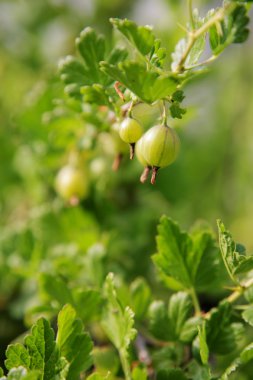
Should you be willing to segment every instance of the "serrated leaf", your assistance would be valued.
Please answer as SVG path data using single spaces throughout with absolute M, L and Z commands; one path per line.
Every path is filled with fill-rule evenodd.
M 30 335 L 26 336 L 23 348 L 19 345 L 12 345 L 7 349 L 6 356 L 7 358 L 6 365 L 9 370 L 13 365 L 17 366 L 24 365 L 28 367 L 32 370 L 38 370 L 40 374 L 40 378 L 44 380 L 62 380 L 67 373 L 68 366 L 64 359 L 60 358 L 59 352 L 54 341 L 54 331 L 50 326 L 48 321 L 41 317 L 32 328 Z
M 157 268 L 180 283 L 184 288 L 190 288 L 192 285 L 189 270 L 187 263 L 188 252 L 192 249 L 192 243 L 190 238 L 188 234 L 180 231 L 179 226 L 170 219 L 166 217 L 162 217 L 158 229 L 157 244 L 158 252 L 152 258 Z
M 134 324 L 134 314 L 130 308 L 128 307 L 123 308 L 118 299 L 116 291 L 114 284 L 114 278 L 112 273 L 109 273 L 106 279 L 104 288 L 105 296 L 108 301 L 107 306 L 105 309 L 103 318 L 102 325 L 107 335 L 112 342 L 119 351 L 123 351 L 127 353 L 131 341 L 135 338 L 136 334 L 136 330 L 133 328 Z
M 219 304 L 218 308 L 214 308 L 211 312 L 210 317 L 206 322 L 206 334 L 207 342 L 210 352 L 216 353 L 222 355 L 228 354 L 236 349 L 238 343 L 244 335 L 244 326 L 240 323 L 231 323 L 231 306 L 228 302 L 224 301 Z
M 172 99 L 173 101 L 181 103 L 184 99 L 185 97 L 184 92 L 182 90 L 179 90 L 175 91 L 172 95 Z
M 58 322 L 57 345 L 62 356 L 66 358 L 70 364 L 67 379 L 72 380 L 79 379 L 80 373 L 87 370 L 92 364 L 92 358 L 91 353 L 93 346 L 90 336 L 87 333 L 83 332 L 83 325 L 80 319 L 77 319 L 75 309 L 70 305 L 65 305 L 61 311 L 58 316 Z
M 108 64 L 107 62 L 101 62 L 101 70 L 111 76 L 114 80 L 120 82 L 129 89 L 138 97 L 143 101 L 150 104 L 157 100 L 164 98 L 171 95 L 175 91 L 178 84 L 178 80 L 174 76 L 170 74 L 160 74 L 153 70 L 147 70 L 146 66 L 143 65 L 137 62 L 130 61 L 126 61 L 117 65 L 117 66 Z
M 151 291 L 145 279 L 141 278 L 137 278 L 134 282 L 131 283 L 130 288 L 131 305 L 135 314 L 137 320 L 138 319 L 142 319 L 145 315 L 148 309 L 149 305 L 151 301 Z
M 85 68 L 88 75 L 89 80 L 93 83 L 103 83 L 103 79 L 102 74 L 99 68 L 99 62 L 103 60 L 105 56 L 105 39 L 103 35 L 98 35 L 92 28 L 88 27 L 81 32 L 79 37 L 76 40 L 76 45 L 84 61 Z
M 253 343 L 251 343 L 243 349 L 239 357 L 236 358 L 229 366 L 224 372 L 222 376 L 221 375 L 220 380 L 228 380 L 230 374 L 238 369 L 242 364 L 246 364 L 247 363 L 253 359 Z
M 175 118 L 182 119 L 182 116 L 186 113 L 186 109 L 180 107 L 180 103 L 176 102 L 175 102 L 170 106 L 169 110 L 170 108 L 170 113 L 172 118 Z
M 242 317 L 246 322 L 252 326 L 253 326 L 253 305 L 249 305 L 242 313 Z
M 56 370 L 56 366 L 59 359 L 59 354 L 55 344 L 54 337 L 54 331 L 50 326 L 48 321 L 42 318 L 37 321 L 37 323 L 32 327 L 31 334 L 25 338 L 24 343 L 29 353 L 31 359 L 30 366 L 31 369 L 36 369 L 41 370 L 44 374 L 44 379 L 53 379 L 55 375 Z
M 111 18 L 110 21 L 116 29 L 120 31 L 128 40 L 134 46 L 138 49 L 141 54 L 146 55 L 150 52 L 153 46 L 155 41 L 155 37 L 150 26 L 139 26 L 131 20 L 125 19 Z
M 219 241 L 221 253 L 226 266 L 226 268 L 231 278 L 236 274 L 238 274 L 247 272 L 253 269 L 253 256 L 246 256 L 237 252 L 238 245 L 233 241 L 232 236 L 229 231 L 225 228 L 224 224 L 219 220 L 217 222 L 218 226 L 219 236 Z
M 167 53 L 165 48 L 161 47 L 161 40 L 157 39 L 156 39 L 154 43 L 154 45 L 150 53 L 150 63 L 158 67 L 159 67 L 163 68 Z
M 204 365 L 208 364 L 209 351 L 206 339 L 206 332 L 205 323 L 203 323 L 202 326 L 198 326 L 198 332 L 199 344 L 200 354 L 201 360 Z
M 247 11 L 244 5 L 237 5 L 237 6 L 232 13 L 226 15 L 223 21 L 216 25 L 211 27 L 209 31 L 209 35 L 210 45 L 213 52 L 216 55 L 220 54 L 229 44 L 234 43 L 241 43 L 245 41 L 248 37 L 249 31 L 246 26 L 249 22 L 249 19 L 247 15 Z
M 203 278 L 200 273 L 200 269 L 202 270 L 204 256 L 209 256 L 210 252 L 213 248 L 214 244 L 213 236 L 208 231 L 198 231 L 191 235 L 181 231 L 178 225 L 170 219 L 164 216 L 161 219 L 158 229 L 157 243 L 158 253 L 152 257 L 157 268 L 165 278 L 172 279 L 177 282 L 172 284 L 171 288 L 176 289 L 174 285 L 178 284 L 178 289 L 189 289 L 193 287 L 203 286 L 205 285 L 210 286 L 210 276 Z M 209 259 L 209 265 L 207 269 L 210 274 L 211 272 L 211 280 L 215 278 L 215 274 L 217 265 L 212 254 Z M 169 287 L 171 282 L 166 282 Z
M 99 105 L 103 105 L 110 106 L 111 104 L 110 100 L 109 99 L 109 95 L 107 91 L 106 92 L 106 88 L 99 84 L 94 84 L 91 86 L 87 86 L 81 87 L 80 91 L 83 96 L 83 99 L 85 103 L 87 103 Z
M 71 96 L 75 97 L 80 100 L 82 99 L 80 92 L 81 87 L 87 86 L 91 86 L 94 84 L 101 84 L 101 86 L 107 86 L 112 83 L 112 79 L 100 71 L 99 62 L 106 59 L 110 64 L 115 64 L 124 60 L 128 54 L 127 50 L 115 47 L 108 54 L 106 51 L 104 36 L 97 34 L 92 28 L 88 27 L 82 31 L 80 35 L 76 40 L 76 45 L 80 53 L 82 60 L 72 56 L 68 56 L 62 59 L 59 64 L 59 70 L 61 79 L 65 84 L 65 92 Z
M 5 362 L 6 369 L 10 369 L 14 367 L 18 367 L 21 366 L 26 368 L 30 368 L 30 357 L 28 352 L 25 347 L 21 344 L 20 343 L 16 343 L 16 344 L 9 345 L 6 351 L 6 355 L 7 359 Z
M 181 330 L 179 338 L 180 341 L 186 343 L 190 343 L 194 339 L 198 332 L 198 327 L 201 323 L 202 322 L 202 318 L 200 317 L 194 317 L 187 319 L 187 320 L 184 324 Z
M 244 257 L 244 255 L 241 259 L 241 260 L 237 266 L 234 270 L 234 274 L 240 274 L 248 272 L 252 270 L 253 270 L 253 256 Z
M 172 329 L 168 315 L 167 309 L 164 302 L 162 301 L 153 301 L 149 308 L 149 314 L 148 312 L 149 320 L 149 329 L 152 334 L 158 339 L 160 340 L 167 341 L 172 340 L 174 334 L 173 333 Z
M 183 327 L 187 319 L 191 316 L 193 309 L 193 307 L 192 302 L 190 297 L 187 293 L 183 292 L 179 292 L 177 293 L 172 295 L 169 302 L 168 310 L 168 314 L 174 337 L 178 339 L 181 333 Z

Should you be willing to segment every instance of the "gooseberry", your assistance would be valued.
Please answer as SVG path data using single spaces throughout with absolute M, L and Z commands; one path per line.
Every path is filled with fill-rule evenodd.
M 133 159 L 134 155 L 135 145 L 135 143 L 139 140 L 143 133 L 143 128 L 135 119 L 128 117 L 123 120 L 123 121 L 120 126 L 119 133 L 120 136 L 123 141 L 129 144 L 130 144 L 130 159 Z
M 136 144 L 135 149 L 135 153 L 138 160 L 144 167 L 144 169 L 142 173 L 140 178 L 140 182 L 144 183 L 147 179 L 149 175 L 151 168 L 151 167 L 146 160 L 143 155 L 143 144 L 145 143 L 144 139 L 145 135 L 143 135 L 138 141 Z
M 178 136 L 175 130 L 166 125 L 156 125 L 148 130 L 143 137 L 142 154 L 148 165 L 152 166 L 152 176 L 151 183 L 154 184 L 155 182 L 158 169 L 165 167 L 172 163 L 176 158 L 178 154 L 180 146 L 180 141 Z
M 78 201 L 86 196 L 88 192 L 88 186 L 87 179 L 83 170 L 80 168 L 71 165 L 67 165 L 61 168 L 56 177 L 55 186 L 56 190 L 61 197 L 72 204 L 78 203 Z

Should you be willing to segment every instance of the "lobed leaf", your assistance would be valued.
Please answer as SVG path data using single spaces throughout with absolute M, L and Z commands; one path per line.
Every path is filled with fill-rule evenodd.
M 214 241 L 213 236 L 209 232 L 201 230 L 190 235 L 181 231 L 178 225 L 170 219 L 163 216 L 158 227 L 157 246 L 158 252 L 153 256 L 153 260 L 158 270 L 166 280 L 167 286 L 177 290 L 182 289 L 189 289 L 193 287 L 199 287 L 210 286 L 210 283 L 215 279 L 217 270 L 217 261 L 212 252 L 217 252 L 214 249 Z M 201 276 L 203 265 L 205 268 L 205 276 Z M 208 266 L 205 264 L 208 260 Z
M 133 327 L 134 323 L 134 314 L 128 306 L 123 308 L 117 297 L 117 295 L 114 283 L 114 278 L 112 273 L 109 274 L 106 279 L 104 289 L 105 295 L 108 301 L 107 306 L 105 309 L 103 318 L 102 323 L 104 329 L 109 338 L 118 350 L 127 353 L 131 342 L 136 336 L 136 331 Z
M 164 73 L 160 75 L 157 71 L 151 70 L 147 70 L 146 66 L 140 63 L 131 61 L 126 61 L 115 65 L 111 65 L 106 62 L 101 62 L 101 67 L 102 71 L 112 77 L 115 81 L 119 81 L 126 87 L 130 90 L 138 97 L 143 101 L 150 104 L 160 99 L 166 98 L 172 94 L 176 89 L 179 82 L 173 75 Z
M 91 353 L 93 346 L 90 336 L 87 333 L 83 332 L 83 326 L 82 321 L 76 318 L 76 312 L 71 305 L 65 305 L 61 311 L 58 316 L 58 321 L 57 346 L 62 356 L 65 357 L 70 365 L 69 368 L 67 379 L 72 380 L 79 379 L 80 373 L 86 371 L 92 364 L 92 358 Z
M 150 52 L 153 47 L 155 41 L 155 37 L 150 26 L 139 26 L 134 22 L 130 20 L 126 19 L 111 18 L 110 21 L 114 27 L 122 33 L 128 40 L 132 45 L 136 47 L 141 54 L 146 55 Z

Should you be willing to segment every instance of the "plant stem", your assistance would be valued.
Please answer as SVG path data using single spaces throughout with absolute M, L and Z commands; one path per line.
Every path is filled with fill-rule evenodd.
M 207 59 L 203 61 L 190 66 L 188 66 L 184 69 L 186 70 L 189 70 L 205 65 L 212 63 L 218 56 L 217 55 L 213 55 Z
M 226 298 L 225 299 L 227 302 L 232 303 L 236 301 L 236 300 L 242 296 L 245 291 L 246 290 L 251 286 L 253 285 L 253 278 L 251 278 L 248 280 L 243 284 L 239 286 Z M 209 312 L 205 313 L 205 318 L 207 319 L 209 318 L 211 313 L 210 314 L 210 310 Z
M 189 291 L 192 298 L 193 303 L 195 311 L 196 316 L 197 315 L 201 315 L 201 310 L 199 302 L 197 295 L 197 294 L 194 287 L 191 287 Z
M 197 39 L 208 31 L 211 27 L 217 23 L 221 22 L 224 18 L 226 14 L 226 12 L 229 8 L 233 10 L 235 6 L 235 4 L 229 4 L 224 7 L 225 8 L 220 8 L 208 21 L 199 28 L 195 30 L 191 31 L 188 32 L 188 38 L 187 45 L 185 51 L 180 60 L 175 70 L 176 73 L 180 73 L 184 71 L 185 70 L 184 65 L 191 50 Z
M 163 101 L 162 116 L 162 125 L 167 125 L 167 116 L 166 107 L 166 103 L 164 99 Z
M 188 0 L 188 6 L 190 21 L 192 30 L 194 30 L 195 27 L 194 26 L 193 9 L 192 8 L 192 0 Z
M 119 350 L 119 353 L 122 366 L 123 371 L 125 376 L 125 380 L 131 380 L 131 372 L 129 363 L 127 357 L 126 351 L 124 350 Z

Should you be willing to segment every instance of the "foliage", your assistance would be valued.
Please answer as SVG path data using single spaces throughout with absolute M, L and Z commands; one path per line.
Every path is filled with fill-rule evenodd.
M 79 20 L 78 26 L 69 37 L 69 42 L 83 23 L 80 13 L 62 5 L 39 1 L 23 20 L 31 55 L 24 49 L 15 49 L 9 42 L 11 34 L 3 40 L 6 51 L 0 48 L 3 68 L 10 68 L 2 78 L 9 95 L 0 99 L 4 106 L 1 120 L 6 127 L 6 136 L 0 132 L 3 160 L 7 168 L 0 171 L 0 178 L 5 187 L 0 197 L 0 222 L 3 226 L 0 241 L 0 306 L 5 355 L 0 372 L 0 379 L 48 379 L 129 380 L 166 379 L 221 380 L 240 378 L 250 379 L 253 360 L 252 334 L 253 318 L 253 258 L 242 244 L 236 243 L 224 223 L 218 219 L 218 239 L 213 228 L 200 221 L 185 231 L 185 227 L 201 215 L 216 216 L 207 183 L 218 167 L 220 178 L 224 173 L 220 158 L 239 156 L 236 148 L 226 156 L 223 149 L 229 145 L 224 135 L 214 154 L 205 148 L 212 143 L 200 129 L 191 135 L 190 119 L 194 116 L 189 102 L 191 87 L 208 79 L 224 87 L 225 79 L 207 71 L 208 65 L 217 59 L 229 45 L 245 42 L 249 35 L 249 12 L 252 1 L 228 1 L 202 15 L 202 9 L 193 9 L 189 0 L 186 26 L 162 33 L 147 25 L 142 26 L 120 14 L 118 6 L 110 1 L 94 1 L 93 12 L 97 20 L 87 20 L 93 27 L 85 27 L 76 39 L 76 54 L 66 43 L 65 58 L 60 59 L 58 76 L 46 73 L 42 54 L 50 45 L 50 23 L 61 17 Z M 155 126 L 163 126 L 165 135 L 172 129 L 177 130 L 182 142 L 181 157 L 169 170 L 168 181 L 164 172 L 154 188 L 138 184 L 136 178 L 140 169 L 136 160 L 128 164 L 127 156 L 128 146 L 121 140 L 119 131 L 125 118 L 138 120 L 146 135 Z M 154 184 L 159 167 L 149 161 L 143 147 L 141 163 L 145 168 L 140 180 L 144 183 L 152 170 L 151 184 Z M 56 183 L 63 166 L 82 174 L 66 192 L 59 188 L 72 179 L 64 177 L 60 185 Z M 184 5 L 181 1 L 166 0 L 167 5 L 178 20 L 185 18 Z M 220 122 L 215 131 L 215 141 L 232 119 L 220 116 Z M 232 185 L 221 191 L 229 207 L 236 208 L 233 197 L 229 198 Z M 161 140 L 153 139 L 159 147 L 152 155 L 165 154 L 165 139 Z M 246 70 L 239 70 L 230 78 L 236 88 Z M 231 96 L 229 89 L 215 101 L 222 112 L 226 97 Z M 46 41 L 37 43 L 37 53 L 33 41 L 49 27 Z M 237 91 L 238 108 L 247 101 L 247 85 L 242 97 Z M 98 23 L 98 19 L 109 14 L 111 29 Z M 201 159 L 197 151 L 201 134 L 205 137 Z M 39 74 L 44 77 L 25 98 L 28 89 L 38 81 Z M 206 169 L 208 161 L 217 162 L 210 172 Z M 49 61 L 55 66 L 56 59 L 52 50 Z M 219 211 L 225 221 L 228 214 L 222 207 Z M 155 250 L 154 231 L 159 217 Z M 195 165 L 187 171 L 187 159 Z M 234 111 L 229 103 L 226 115 Z M 199 175 L 208 176 L 202 184 Z M 18 91 L 26 100 L 21 104 Z M 168 149 L 172 151 L 174 145 L 168 141 Z M 9 119 L 12 108 L 18 109 Z M 80 182 L 86 191 L 78 189 Z M 134 146 L 129 139 L 133 156 Z M 189 129 L 183 127 L 189 122 Z M 174 131 L 171 138 L 175 142 Z

